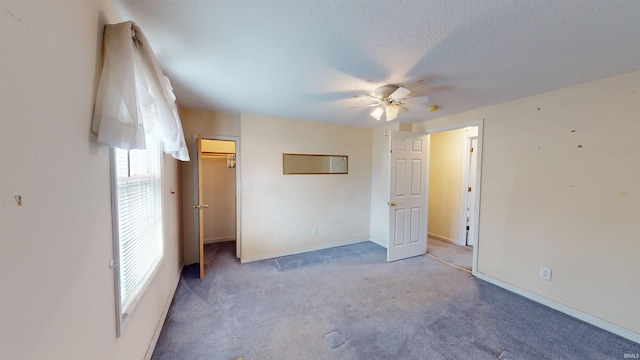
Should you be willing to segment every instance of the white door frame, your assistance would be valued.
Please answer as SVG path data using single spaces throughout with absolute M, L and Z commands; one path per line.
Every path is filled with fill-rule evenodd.
M 475 136 L 465 136 L 465 139 L 463 143 L 462 176 L 463 181 L 461 185 L 462 199 L 462 207 L 460 233 L 466 235 L 460 237 L 458 244 L 465 247 L 469 241 L 467 239 L 467 210 L 469 207 L 469 203 L 468 188 L 471 187 L 474 195 L 476 190 L 475 178 L 472 184 L 471 173 L 471 168 L 473 155 L 470 150 L 473 140 L 477 140 L 478 136 L 474 135 Z M 473 220 L 469 222 L 469 234 L 472 235 L 476 228 L 472 228 L 478 224 L 473 217 L 474 216 L 473 211 L 469 217 Z M 477 149 L 474 149 L 477 160 Z M 470 241 L 473 242 L 473 237 Z M 476 148 L 478 147 L 476 143 Z
M 475 276 L 477 272 L 477 264 L 478 250 L 481 244 L 479 240 L 480 226 L 480 204 L 482 159 L 483 141 L 483 127 L 484 119 L 477 120 L 428 129 L 423 132 L 429 134 L 477 126 L 478 130 L 477 139 L 478 139 L 477 152 L 477 159 L 476 180 L 475 189 L 477 189 L 474 195 L 475 204 L 475 208 L 473 212 L 476 222 L 476 228 L 472 235 L 472 239 L 474 244 L 473 249 L 472 274 Z M 465 202 L 465 197 L 463 197 L 461 208 L 463 207 Z
M 240 145 L 240 137 L 230 136 L 209 135 L 201 134 L 201 138 L 204 140 L 216 140 L 235 141 L 236 160 L 236 182 L 235 186 L 236 190 L 236 257 L 241 259 L 241 201 L 241 179 L 240 166 L 241 162 Z M 197 161 L 194 161 L 193 168 L 193 197 L 197 203 L 198 195 L 198 172 Z M 198 259 L 199 245 L 198 233 L 199 221 L 196 216 L 194 219 L 194 258 Z M 192 159 L 196 159 L 197 153 L 197 138 L 198 134 L 193 134 L 192 137 L 193 150 Z

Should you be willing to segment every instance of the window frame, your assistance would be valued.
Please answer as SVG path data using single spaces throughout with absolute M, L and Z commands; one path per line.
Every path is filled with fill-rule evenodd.
M 156 155 L 154 161 L 157 161 L 157 181 L 155 189 L 159 204 L 160 236 L 158 240 L 160 243 L 160 256 L 153 264 L 148 272 L 143 284 L 136 292 L 128 303 L 123 305 L 122 300 L 120 241 L 120 219 L 118 190 L 117 161 L 116 150 L 125 151 L 129 151 L 110 147 L 110 158 L 111 196 L 112 220 L 112 245 L 113 257 L 110 263 L 110 268 L 113 269 L 114 279 L 114 291 L 116 326 L 116 338 L 121 337 L 123 330 L 128 318 L 134 311 L 140 299 L 145 293 L 154 278 L 165 258 L 165 236 L 162 189 L 163 173 L 163 159 L 164 157 L 161 144 L 155 140 L 147 139 L 147 144 L 151 146 L 157 146 Z

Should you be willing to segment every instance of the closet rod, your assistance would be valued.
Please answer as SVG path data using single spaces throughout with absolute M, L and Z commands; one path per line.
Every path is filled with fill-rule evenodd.
M 202 152 L 202 155 L 205 156 L 222 156 L 226 157 L 229 155 L 236 155 L 233 153 L 228 153 L 210 152 Z

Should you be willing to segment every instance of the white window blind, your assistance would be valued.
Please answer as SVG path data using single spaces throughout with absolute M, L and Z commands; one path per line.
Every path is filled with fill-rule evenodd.
M 119 287 L 120 312 L 119 316 L 123 319 L 127 316 L 128 312 L 162 258 L 163 254 L 163 245 L 160 170 L 161 151 L 157 142 L 151 138 L 146 137 L 147 149 L 125 150 L 114 148 L 115 187 L 116 193 L 117 233 L 117 256 Z

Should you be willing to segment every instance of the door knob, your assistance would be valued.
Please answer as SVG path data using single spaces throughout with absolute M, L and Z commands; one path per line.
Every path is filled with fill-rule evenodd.
M 396 202 L 390 201 L 392 202 L 388 202 L 388 205 L 392 206 L 396 206 L 398 204 Z

